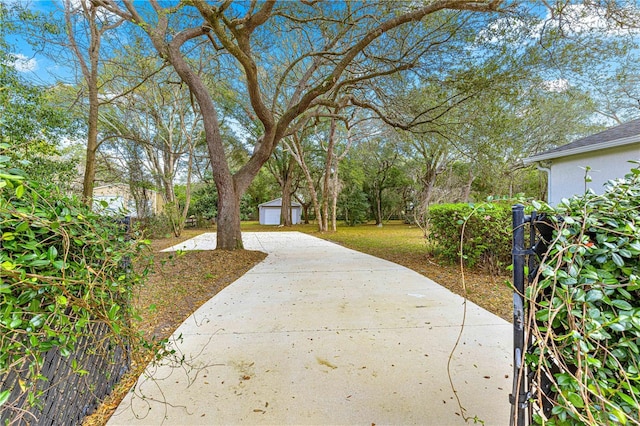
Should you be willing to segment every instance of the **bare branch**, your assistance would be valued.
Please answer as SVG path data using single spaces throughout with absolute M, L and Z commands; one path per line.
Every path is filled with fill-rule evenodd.
M 287 110 L 278 123 L 277 135 L 284 134 L 286 126 L 309 106 L 313 100 L 332 89 L 338 82 L 339 78 L 356 56 L 375 40 L 385 33 L 406 23 L 418 21 L 428 15 L 444 9 L 479 11 L 495 11 L 500 4 L 500 0 L 488 1 L 480 1 L 450 0 L 452 1 L 437 1 L 420 8 L 395 17 L 383 22 L 367 33 L 349 49 L 341 60 L 337 64 L 329 75 L 323 82 L 309 90 L 302 96 L 300 101 Z

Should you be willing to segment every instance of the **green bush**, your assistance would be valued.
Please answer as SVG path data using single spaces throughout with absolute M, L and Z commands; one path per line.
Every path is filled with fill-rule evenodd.
M 640 408 L 640 264 L 640 169 L 636 168 L 624 179 L 610 182 L 603 196 L 591 192 L 562 202 L 556 209 L 546 206 L 541 209 L 553 219 L 555 231 L 548 251 L 539 268 L 539 272 L 526 294 L 533 349 L 526 358 L 529 369 L 539 377 L 547 375 L 551 381 L 551 415 L 545 419 L 542 413 L 535 413 L 534 420 L 537 424 L 560 425 L 605 424 L 638 424 Z M 532 396 L 537 405 L 541 407 L 544 397 L 535 391 Z
M 340 193 L 338 200 L 338 206 L 340 209 L 340 213 L 348 226 L 354 226 L 362 223 L 366 223 L 369 217 L 370 207 L 368 202 L 366 193 L 364 192 L 358 187 L 354 185 Z
M 460 258 L 461 235 L 464 225 L 464 239 L 462 239 L 462 255 L 466 265 L 472 267 L 476 266 L 495 267 L 501 268 L 511 263 L 511 205 L 504 202 L 498 203 L 486 203 L 476 206 L 469 204 L 447 204 L 433 205 L 428 209 L 429 232 L 429 238 L 437 245 L 440 256 L 452 262 L 457 262 Z
M 195 215 L 203 218 L 207 220 L 214 219 L 217 215 L 218 196 L 216 188 L 212 183 L 199 188 L 193 192 L 189 210 L 189 215 Z
M 9 145 L 0 144 L 0 230 L 2 249 L 0 253 L 0 372 L 6 373 L 14 372 L 25 380 L 19 384 L 29 395 L 29 401 L 37 402 L 38 384 L 44 353 L 55 348 L 65 357 L 73 353 L 76 343 L 92 322 L 107 322 L 112 332 L 110 338 L 122 342 L 133 335 L 129 323 L 131 319 L 130 297 L 132 286 L 142 278 L 130 266 L 139 254 L 143 243 L 128 237 L 121 224 L 111 218 L 95 215 L 76 199 L 71 199 L 60 193 L 56 187 L 32 180 L 21 171 L 10 166 L 11 158 L 2 153 Z M 4 389 L 0 394 L 0 405 L 6 403 L 12 389 Z M 29 366 L 28 371 L 21 371 L 25 364 Z
M 161 214 L 154 215 L 144 220 L 144 224 L 141 228 L 144 232 L 145 236 L 152 239 L 168 238 L 173 235 L 173 229 L 172 224 L 168 216 L 164 213 L 159 213 Z

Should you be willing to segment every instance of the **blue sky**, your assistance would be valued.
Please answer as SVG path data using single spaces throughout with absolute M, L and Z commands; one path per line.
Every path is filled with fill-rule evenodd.
M 72 66 L 53 61 L 43 54 L 36 51 L 19 34 L 7 34 L 7 41 L 13 46 L 11 51 L 17 59 L 16 68 L 22 76 L 38 84 L 52 84 L 61 79 L 69 82 L 73 81 L 74 70 Z M 604 30 L 606 35 L 606 27 L 602 19 L 592 14 L 582 13 L 586 10 L 582 5 L 576 4 L 566 8 L 566 17 L 571 24 L 571 30 L 577 33 L 591 31 L 595 29 Z M 8 3 L 22 6 L 26 5 L 35 11 L 45 13 L 62 8 L 62 0 L 30 0 L 27 4 L 27 0 L 4 0 Z M 561 90 L 568 84 L 574 83 L 567 80 L 562 76 L 549 74 L 549 90 Z M 498 20 L 494 25 L 499 25 L 507 23 L 507 19 L 510 20 L 508 27 L 516 31 L 524 30 L 526 24 L 507 18 L 503 21 Z M 536 2 L 531 2 L 531 7 L 540 12 L 540 17 L 548 13 Z M 536 43 L 535 35 L 540 28 L 525 28 L 532 34 L 531 42 Z M 72 0 L 78 2 L 83 0 Z M 614 31 L 611 35 L 616 35 Z
M 11 46 L 11 52 L 16 58 L 16 62 L 14 66 L 21 75 L 37 84 L 51 84 L 60 79 L 70 79 L 72 74 L 72 68 L 66 68 L 62 65 L 53 61 L 43 54 L 36 51 L 25 39 L 19 32 L 7 34 L 6 39 Z M 60 0 L 32 0 L 28 2 L 21 0 L 10 0 L 8 4 L 28 5 L 30 9 L 39 12 L 47 13 L 63 6 Z

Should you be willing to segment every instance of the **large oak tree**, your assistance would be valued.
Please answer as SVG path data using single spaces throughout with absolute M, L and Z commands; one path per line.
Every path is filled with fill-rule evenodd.
M 156 0 L 141 5 L 129 0 L 92 0 L 95 4 L 124 19 L 135 24 L 147 34 L 162 58 L 170 63 L 184 82 L 188 85 L 203 114 L 206 137 L 214 178 L 219 195 L 217 247 L 221 249 L 242 249 L 239 208 L 242 195 L 281 139 L 287 135 L 318 106 L 332 104 L 350 87 L 359 82 L 402 71 L 416 65 L 420 58 L 447 41 L 447 37 L 432 34 L 420 23 L 425 17 L 448 10 L 475 12 L 495 12 L 501 4 L 501 0 L 436 0 L 425 2 L 396 3 L 390 2 L 278 2 L 274 0 L 245 2 L 190 0 L 165 8 Z M 263 127 L 263 134 L 256 143 L 251 157 L 237 172 L 232 173 L 226 160 L 214 98 L 198 69 L 190 66 L 189 48 L 204 41 L 209 42 L 212 48 L 232 56 L 237 67 L 242 70 L 243 89 L 249 99 L 252 111 Z

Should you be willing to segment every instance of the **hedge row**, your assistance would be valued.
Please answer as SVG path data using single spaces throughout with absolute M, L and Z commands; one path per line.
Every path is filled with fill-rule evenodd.
M 487 203 L 477 206 L 470 204 L 443 204 L 431 206 L 428 213 L 429 219 L 429 237 L 437 244 L 441 256 L 452 262 L 458 262 L 461 254 L 466 264 L 471 267 L 487 265 L 505 267 L 511 263 L 511 205 L 504 202 L 497 203 Z M 462 254 L 460 251 L 463 228 L 465 233 L 462 239 Z

